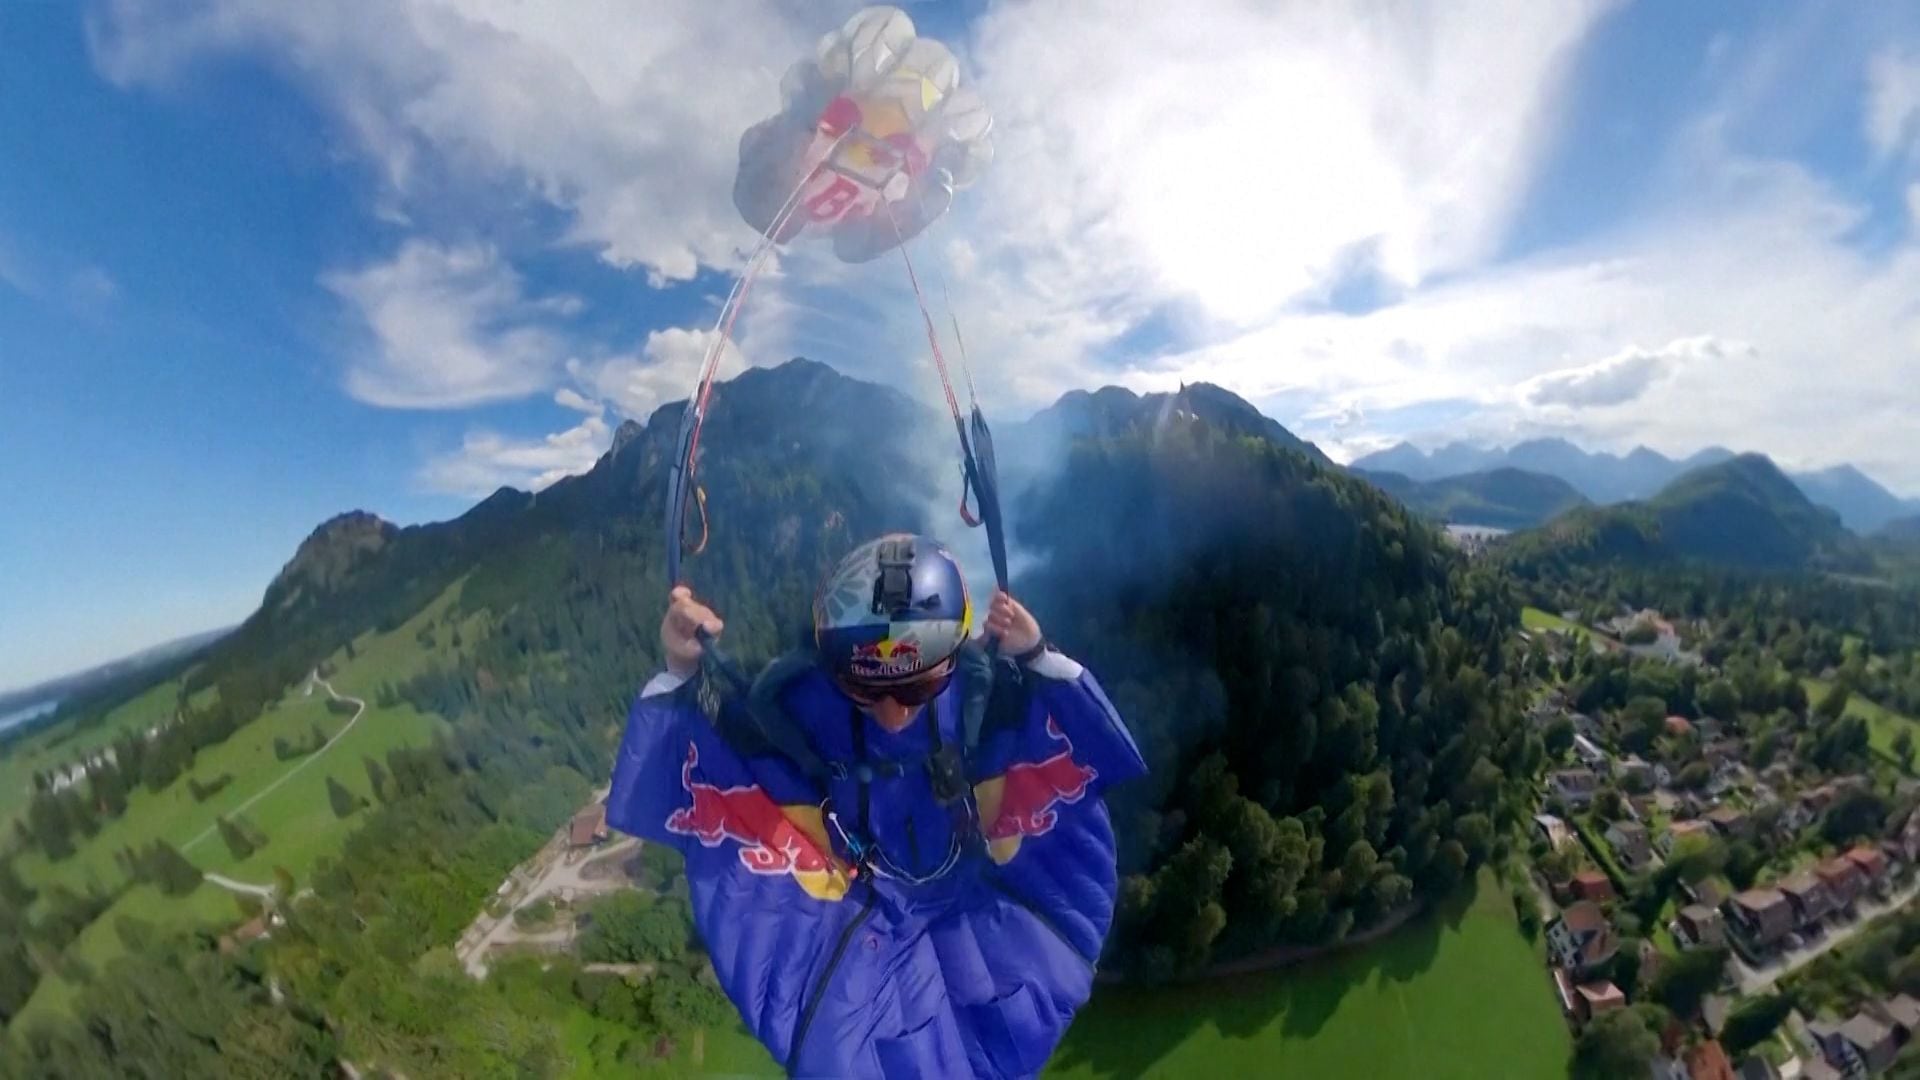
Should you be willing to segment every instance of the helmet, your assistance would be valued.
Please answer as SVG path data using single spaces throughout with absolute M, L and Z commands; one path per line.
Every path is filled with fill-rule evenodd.
M 963 575 L 951 552 L 935 539 L 896 532 L 865 543 L 843 558 L 826 580 L 815 599 L 813 619 L 817 651 L 836 679 L 861 686 L 880 687 L 911 682 L 933 671 L 957 653 L 971 632 L 971 607 Z

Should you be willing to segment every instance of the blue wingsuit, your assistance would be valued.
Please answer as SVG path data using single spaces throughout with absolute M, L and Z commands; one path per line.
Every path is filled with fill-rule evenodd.
M 694 920 L 725 990 L 752 1031 L 793 1075 L 803 1077 L 1028 1077 L 1039 1072 L 1091 990 L 1094 967 L 1111 922 L 1117 887 L 1114 838 L 1100 790 L 1147 771 L 1134 741 L 1095 679 L 1077 662 L 1050 650 L 1019 671 L 970 645 L 951 685 L 900 733 L 889 733 L 844 696 L 822 669 L 807 661 L 776 663 L 754 688 L 757 728 L 700 693 L 701 682 L 663 673 L 649 682 L 632 708 L 614 771 L 607 820 L 622 831 L 678 848 L 685 856 Z M 976 721 L 963 784 L 937 782 L 939 750 L 966 745 L 969 709 Z M 805 740 L 806 752 L 781 753 L 774 741 L 739 735 L 771 724 Z M 984 680 L 997 680 L 995 713 L 979 723 Z M 974 797 L 940 800 L 957 789 Z

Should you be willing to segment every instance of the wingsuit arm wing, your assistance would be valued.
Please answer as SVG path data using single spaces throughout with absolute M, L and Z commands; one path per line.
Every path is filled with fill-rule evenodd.
M 1048 651 L 1027 665 L 1026 677 L 1032 688 L 1031 724 L 1054 723 L 1071 743 L 1076 759 L 1095 768 L 1099 774 L 1093 782 L 1095 790 L 1146 775 L 1147 765 L 1125 723 L 1094 676 L 1083 665 L 1061 653 Z

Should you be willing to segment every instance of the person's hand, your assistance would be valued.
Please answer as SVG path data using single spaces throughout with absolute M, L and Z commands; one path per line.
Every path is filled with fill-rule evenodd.
M 724 628 L 724 624 L 714 611 L 694 598 L 690 588 L 677 585 L 670 593 L 670 602 L 661 627 L 661 640 L 668 670 L 676 676 L 690 677 L 697 672 L 704 649 L 697 637 L 697 630 L 703 629 L 716 638 Z
M 991 601 L 985 625 L 988 634 L 998 639 L 1000 652 L 1014 657 L 1029 651 L 1041 643 L 1042 637 L 1041 629 L 1036 619 L 1024 606 L 1007 594 L 996 589 Z

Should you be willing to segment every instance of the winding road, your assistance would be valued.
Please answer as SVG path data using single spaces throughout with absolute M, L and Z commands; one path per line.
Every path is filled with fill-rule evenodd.
M 356 711 L 346 725 L 320 748 L 299 762 L 279 778 L 224 815 L 229 818 L 239 815 L 272 793 L 320 758 L 351 731 L 364 714 L 366 705 L 362 699 L 341 695 L 326 681 L 316 675 L 310 676 L 312 681 L 324 688 L 333 700 L 345 701 L 356 706 Z M 218 827 L 217 823 L 208 827 L 180 848 L 183 853 L 189 851 L 215 833 Z M 208 874 L 207 878 L 224 887 L 231 887 L 215 875 Z

